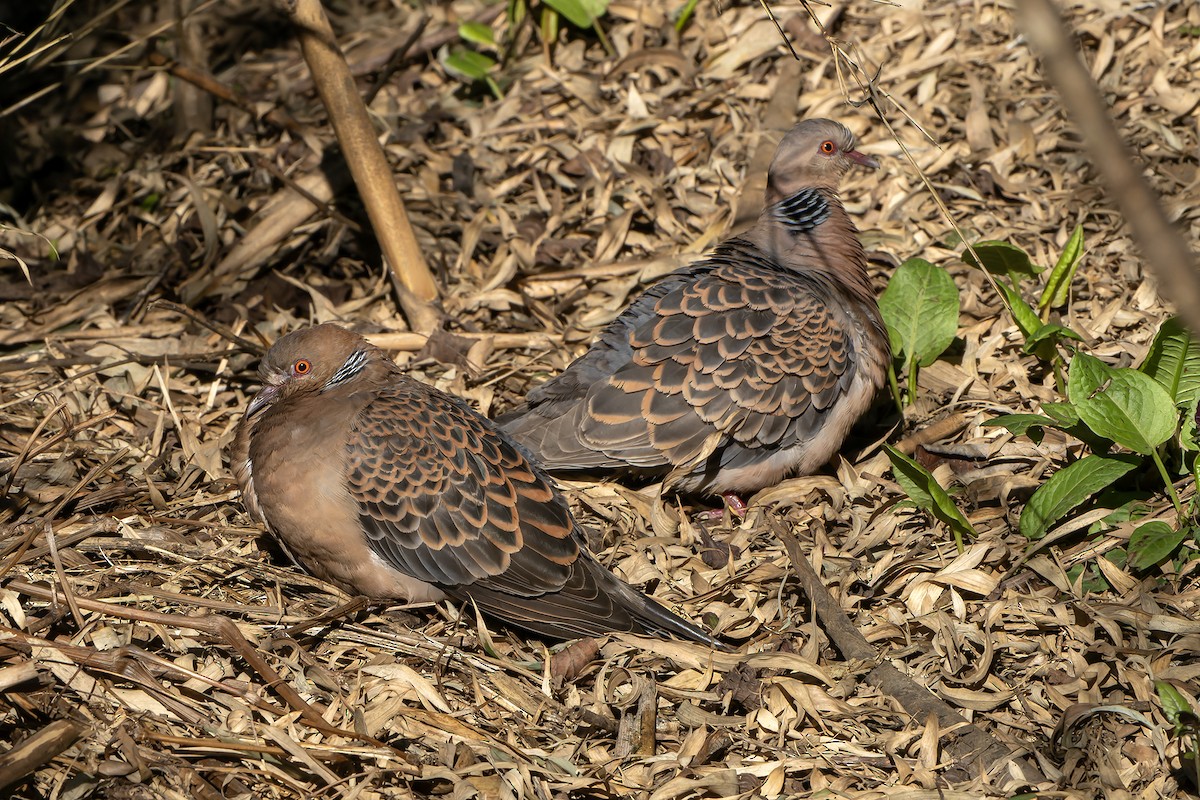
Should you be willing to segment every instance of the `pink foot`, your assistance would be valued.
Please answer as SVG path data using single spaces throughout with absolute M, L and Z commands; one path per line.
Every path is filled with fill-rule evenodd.
M 746 514 L 748 507 L 745 501 L 733 492 L 727 492 L 722 494 L 727 506 L 732 514 L 740 518 L 744 518 Z
M 730 511 L 731 515 L 739 519 L 744 519 L 748 506 L 735 492 L 726 492 L 721 495 L 725 502 L 725 506 Z M 724 513 L 724 509 L 713 509 L 701 513 L 697 515 L 698 519 L 711 522 L 723 519 Z

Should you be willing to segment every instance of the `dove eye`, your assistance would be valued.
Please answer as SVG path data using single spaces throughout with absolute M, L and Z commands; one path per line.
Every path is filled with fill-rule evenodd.
M 294 363 L 292 369 L 294 375 L 301 376 L 309 374 L 312 369 L 312 365 L 310 361 L 306 359 L 300 359 Z
M 820 145 L 820 149 L 822 153 L 829 155 L 833 154 L 836 150 L 836 145 L 830 140 L 826 140 Z

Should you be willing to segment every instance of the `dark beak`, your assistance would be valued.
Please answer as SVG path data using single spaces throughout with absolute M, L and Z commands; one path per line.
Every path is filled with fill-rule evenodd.
M 872 156 L 866 154 L 856 150 L 844 151 L 845 156 L 859 165 L 872 169 L 876 169 L 880 166 L 878 160 Z
M 280 385 L 267 385 L 250 401 L 246 414 L 247 419 L 251 418 L 274 402 L 279 393 L 280 389 Z

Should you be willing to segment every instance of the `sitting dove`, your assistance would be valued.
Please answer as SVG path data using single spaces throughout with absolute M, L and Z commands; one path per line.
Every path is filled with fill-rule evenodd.
M 265 387 L 250 402 L 236 436 L 233 466 L 247 507 L 311 573 L 353 593 L 380 599 L 420 602 L 450 598 L 473 601 L 481 610 L 505 622 L 550 638 L 565 639 L 619 631 L 674 636 L 722 648 L 711 636 L 614 577 L 586 550 L 579 527 L 561 493 L 513 440 L 461 401 L 404 375 L 385 354 L 358 335 L 329 323 L 287 334 L 271 347 L 259 369 Z
M 562 374 L 529 392 L 525 403 L 498 421 L 551 472 L 616 473 L 664 479 L 667 486 L 688 494 L 723 494 L 735 511 L 744 510 L 735 495 L 767 487 L 790 475 L 813 473 L 831 458 L 884 383 L 890 357 L 889 342 L 868 277 L 864 249 L 837 192 L 840 178 L 853 163 L 876 169 L 877 161 L 855 149 L 855 137 L 842 124 L 822 118 L 800 122 L 782 139 L 769 170 L 765 208 L 751 229 L 718 245 L 704 260 L 669 274 L 636 298 Z

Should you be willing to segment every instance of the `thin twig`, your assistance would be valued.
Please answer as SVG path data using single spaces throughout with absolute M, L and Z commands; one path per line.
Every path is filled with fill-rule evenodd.
M 297 30 L 303 53 L 363 202 L 388 266 L 398 282 L 397 293 L 404 314 L 413 330 L 429 333 L 439 326 L 441 315 L 435 305 L 438 295 L 438 287 L 421 252 L 375 129 L 319 0 L 294 0 L 289 6 L 289 14 Z
M 1158 196 L 1141 174 L 1142 168 L 1121 138 L 1104 100 L 1090 74 L 1077 55 L 1077 47 L 1070 37 L 1061 16 L 1049 0 L 1016 0 L 1022 25 L 1031 44 L 1040 57 L 1049 81 L 1056 87 L 1107 187 L 1109 196 L 1116 202 L 1147 262 L 1161 281 L 1160 295 L 1176 308 L 1191 330 L 1200 332 L 1200 274 L 1195 256 L 1178 228 L 1169 220 Z
M 830 594 L 802 552 L 796 537 L 786 531 L 775 517 L 769 517 L 774 534 L 785 546 L 799 581 L 826 633 L 847 660 L 878 664 L 864 678 L 868 683 L 898 701 L 904 709 L 922 724 L 931 715 L 936 718 L 944 733 L 945 747 L 958 761 L 980 765 L 986 772 L 1014 761 L 1011 749 L 969 722 L 943 701 L 902 673 L 889 662 L 882 662 L 883 656 L 864 637 Z M 1026 776 L 1036 774 L 1033 766 L 1025 763 Z

